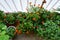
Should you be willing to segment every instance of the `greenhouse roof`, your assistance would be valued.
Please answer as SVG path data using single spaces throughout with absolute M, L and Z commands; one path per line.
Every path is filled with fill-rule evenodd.
M 36 4 L 36 7 L 39 3 L 41 5 L 43 0 L 0 0 L 0 10 L 3 10 L 5 12 L 15 12 L 22 11 L 26 12 L 27 5 L 28 6 L 29 6 L 29 2 L 32 2 L 32 5 Z M 43 6 L 44 8 L 48 10 L 55 9 L 59 7 L 60 7 L 60 0 L 46 0 L 46 2 Z

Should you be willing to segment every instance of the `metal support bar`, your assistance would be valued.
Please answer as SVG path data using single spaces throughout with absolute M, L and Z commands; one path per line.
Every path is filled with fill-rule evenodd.
M 35 0 L 34 4 L 36 4 L 36 0 Z
M 15 7 L 16 11 L 18 11 L 18 10 L 15 4 L 14 0 L 12 0 L 13 3 Z
M 53 6 L 48 10 L 50 10 L 60 1 L 58 0 L 57 0 Z
M 8 11 L 1 2 L 0 4 L 3 8 L 4 10 Z
M 29 0 L 27 0 L 27 7 L 28 9 L 29 1 Z
M 22 1 L 20 0 L 21 9 L 23 10 Z
M 49 6 L 52 1 L 53 0 L 50 0 L 50 1 L 46 7 L 47 8 Z
M 13 11 L 7 1 L 8 0 L 4 0 L 6 4 L 7 4 L 11 11 Z

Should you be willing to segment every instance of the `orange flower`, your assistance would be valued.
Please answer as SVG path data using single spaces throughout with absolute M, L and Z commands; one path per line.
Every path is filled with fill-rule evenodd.
M 18 33 L 20 31 L 16 29 L 16 33 Z
M 36 21 L 36 18 L 31 19 L 34 21 Z
M 18 35 L 22 34 L 22 30 L 19 30 L 18 34 L 20 34 Z

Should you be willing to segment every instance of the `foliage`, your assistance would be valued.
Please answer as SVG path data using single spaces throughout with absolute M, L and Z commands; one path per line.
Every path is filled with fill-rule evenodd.
M 0 21 L 4 20 L 5 15 L 6 16 L 3 11 L 0 10 Z
M 27 13 L 23 12 L 12 13 L 10 14 L 6 14 L 6 18 L 3 19 L 6 20 L 8 23 L 18 25 L 16 24 L 20 24 L 15 28 L 17 29 L 16 32 L 20 33 L 22 32 L 25 33 L 29 33 L 30 32 L 31 34 L 32 30 L 34 34 L 35 32 L 37 34 L 45 40 L 45 39 L 48 40 L 58 40 L 56 39 L 60 40 L 60 33 L 59 35 L 60 31 L 60 14 L 56 12 L 51 12 L 47 10 L 43 9 L 45 8 L 34 7 L 36 6 L 31 6 L 31 8 L 27 10 L 29 11 Z M 8 35 L 13 35 L 15 31 L 15 30 L 11 28 L 9 28 L 8 33 L 12 33 Z M 14 23 L 16 22 L 17 19 L 18 21 L 18 23 Z M 2 15 L 1 13 L 0 15 Z M 20 32 L 18 32 L 18 31 L 19 31 Z
M 7 35 L 1 35 L 0 38 L 0 40 L 9 40 L 9 36 Z
M 15 27 L 13 26 L 9 26 L 7 29 L 7 33 L 10 37 L 10 38 L 14 37 L 15 29 Z
M 56 11 L 60 11 L 60 8 L 57 8 Z
M 6 19 L 5 19 L 8 23 L 13 24 L 15 20 L 15 16 L 14 18 L 13 14 L 7 14 L 7 15 Z
M 40 35 L 42 37 L 44 37 L 44 39 L 49 40 L 49 39 L 52 40 L 56 40 L 56 39 L 60 40 L 60 33 L 59 35 L 60 31 L 58 30 L 60 30 L 59 26 L 57 26 L 54 22 L 50 21 L 46 21 L 43 25 L 44 26 L 40 26 L 37 30 L 39 36 Z
M 0 40 L 9 40 L 9 35 L 6 34 L 6 32 L 7 26 L 2 23 L 0 23 Z

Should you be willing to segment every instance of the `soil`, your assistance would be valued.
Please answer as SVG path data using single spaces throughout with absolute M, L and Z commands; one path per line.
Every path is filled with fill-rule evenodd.
M 19 35 L 16 35 L 16 38 L 15 36 L 13 40 L 43 40 L 41 38 L 36 35 L 30 35 L 23 34 Z

